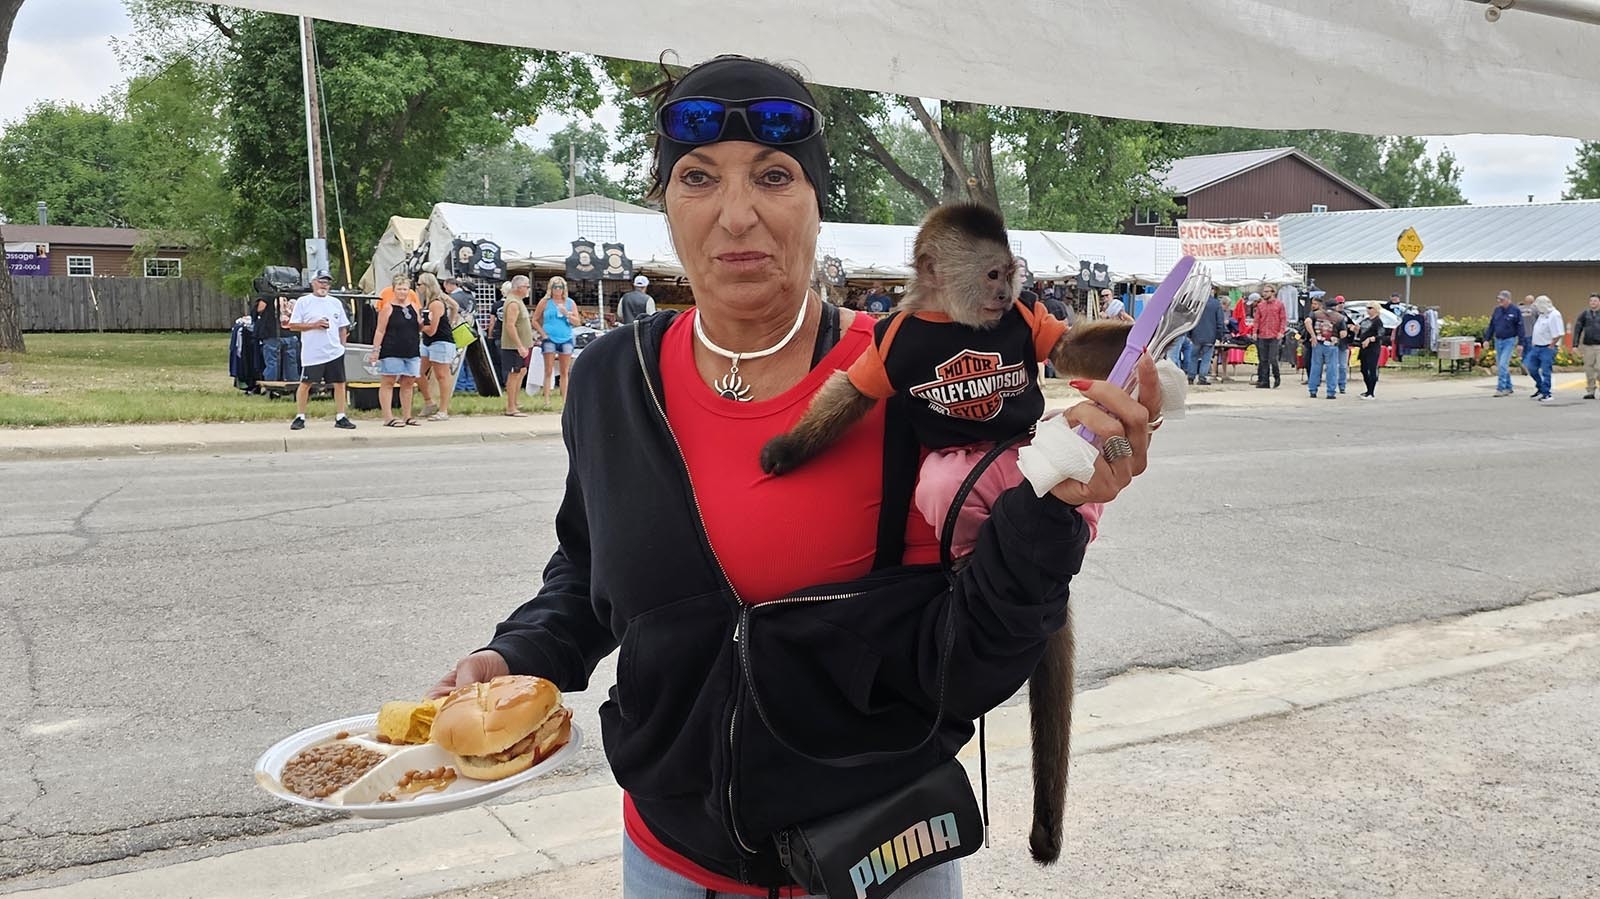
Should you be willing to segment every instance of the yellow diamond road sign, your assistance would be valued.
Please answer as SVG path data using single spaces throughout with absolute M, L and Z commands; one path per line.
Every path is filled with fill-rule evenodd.
M 1414 228 L 1407 228 L 1400 235 L 1397 242 L 1397 250 L 1407 266 L 1412 266 L 1425 247 Z

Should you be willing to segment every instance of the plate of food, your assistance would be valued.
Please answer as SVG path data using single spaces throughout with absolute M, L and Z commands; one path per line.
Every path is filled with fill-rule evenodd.
M 310 727 L 275 744 L 256 761 L 255 779 L 264 790 L 288 802 L 365 818 L 388 819 L 416 817 L 473 806 L 556 770 L 575 755 L 583 739 L 554 684 L 538 677 L 508 676 L 464 687 L 437 701 L 386 703 L 377 715 L 354 716 Z

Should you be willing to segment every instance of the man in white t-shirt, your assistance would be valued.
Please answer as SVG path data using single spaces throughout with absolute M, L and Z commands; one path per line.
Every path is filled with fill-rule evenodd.
M 335 428 L 353 429 L 357 426 L 346 417 L 347 390 L 344 369 L 345 346 L 350 322 L 342 301 L 329 295 L 332 279 L 327 272 L 317 272 L 311 280 L 311 293 L 302 297 L 296 302 L 287 327 L 301 336 L 301 380 L 297 394 L 297 414 L 291 425 L 292 431 L 305 428 L 307 407 L 311 386 L 315 383 L 331 384 L 333 388 L 336 413 Z

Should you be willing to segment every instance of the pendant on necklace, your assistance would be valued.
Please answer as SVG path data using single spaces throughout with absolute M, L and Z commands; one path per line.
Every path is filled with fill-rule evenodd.
M 751 402 L 751 387 L 744 383 L 739 372 L 737 356 L 733 361 L 728 373 L 714 382 L 712 387 L 724 399 L 740 402 Z

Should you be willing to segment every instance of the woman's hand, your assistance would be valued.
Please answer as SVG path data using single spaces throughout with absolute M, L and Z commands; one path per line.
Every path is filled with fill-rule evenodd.
M 509 668 L 503 656 L 492 650 L 480 650 L 462 659 L 429 690 L 427 697 L 431 699 L 441 697 L 460 687 L 491 680 L 495 677 L 509 675 Z
M 1159 377 L 1154 363 L 1147 354 L 1141 357 L 1136 369 L 1139 399 L 1135 399 L 1126 391 L 1104 381 L 1091 382 L 1081 391 L 1088 399 L 1067 409 L 1065 415 L 1069 425 L 1086 427 L 1104 440 L 1114 436 L 1125 436 L 1133 450 L 1132 455 L 1109 464 L 1102 455 L 1095 463 L 1095 473 L 1088 484 L 1074 480 L 1062 481 L 1050 493 L 1063 502 L 1073 505 L 1095 502 L 1102 503 L 1113 501 L 1132 479 L 1145 471 L 1151 434 L 1149 423 L 1160 415 L 1162 401 Z

